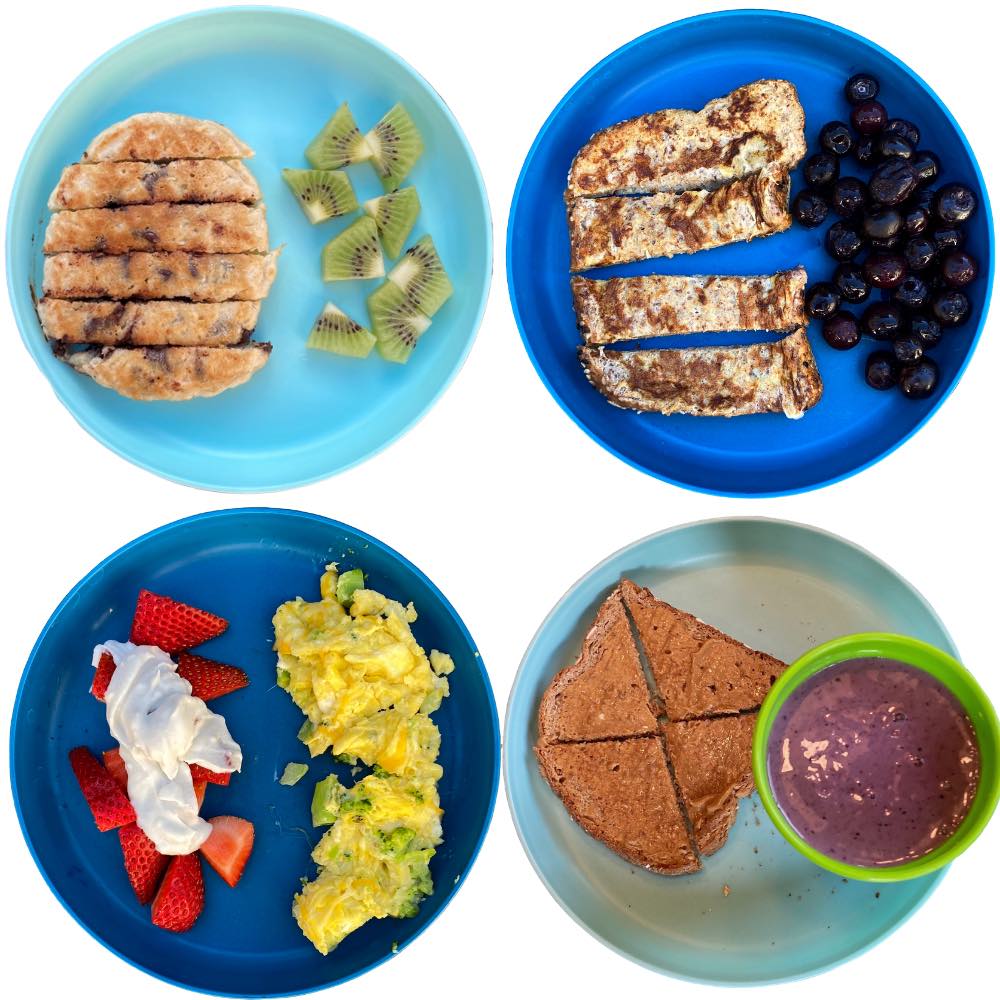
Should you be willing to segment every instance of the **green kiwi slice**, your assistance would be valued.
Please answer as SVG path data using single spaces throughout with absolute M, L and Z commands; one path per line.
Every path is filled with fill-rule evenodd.
M 307 148 L 305 154 L 306 158 L 313 167 L 327 170 L 365 161 L 371 158 L 372 152 L 358 128 L 346 101 L 339 108 Z
M 391 259 L 399 256 L 420 212 L 420 203 L 416 188 L 409 186 L 364 202 L 364 210 L 375 220 L 385 253 Z
M 453 292 L 453 287 L 441 262 L 431 237 L 423 236 L 408 250 L 388 275 L 388 280 L 402 291 L 413 306 L 428 316 L 433 316 Z
M 352 320 L 336 306 L 327 302 L 311 330 L 305 346 L 309 348 L 322 350 L 346 356 L 362 358 L 367 357 L 377 340 L 371 332 Z
M 379 353 L 386 360 L 405 364 L 419 339 L 431 323 L 430 319 L 413 306 L 397 285 L 386 282 L 368 297 L 368 308 Z
M 314 224 L 352 212 L 358 207 L 358 202 L 347 174 L 341 170 L 314 170 L 285 168 L 282 172 L 282 176 L 293 192 L 307 218 Z
M 376 224 L 370 216 L 362 216 L 330 241 L 322 250 L 322 276 L 324 281 L 363 279 L 381 277 L 385 275 L 384 260 L 379 243 Z
M 395 104 L 363 139 L 371 153 L 371 160 L 382 181 L 385 191 L 394 191 L 399 187 L 423 151 L 423 141 L 418 130 L 402 104 Z

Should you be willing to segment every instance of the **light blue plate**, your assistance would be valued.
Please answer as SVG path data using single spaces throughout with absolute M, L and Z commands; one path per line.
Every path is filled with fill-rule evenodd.
M 486 192 L 471 150 L 444 100 L 411 67 L 372 39 L 319 16 L 280 8 L 230 8 L 194 14 L 153 27 L 110 51 L 78 78 L 50 111 L 26 152 L 12 195 L 7 228 L 7 273 L 10 292 L 23 340 L 62 402 L 88 432 L 129 461 L 176 481 L 211 489 L 242 491 L 281 489 L 326 477 L 366 459 L 407 430 L 426 412 L 463 364 L 480 322 L 492 274 L 491 224 Z M 246 385 L 211 399 L 176 404 L 131 402 L 77 375 L 53 356 L 42 335 L 32 300 L 41 283 L 41 240 L 48 217 L 46 203 L 64 165 L 77 160 L 92 137 L 108 125 L 134 113 L 156 109 L 221 120 L 257 152 L 248 164 L 261 185 L 267 207 L 272 247 L 283 246 L 277 280 L 261 312 L 256 338 L 275 344 L 270 363 Z M 430 232 L 456 288 L 405 367 L 384 362 L 375 354 L 362 361 L 305 350 L 305 337 L 326 300 L 332 300 L 367 326 L 365 300 L 377 281 L 321 283 L 319 249 L 349 222 L 343 219 L 311 227 L 280 176 L 283 166 L 306 166 L 303 149 L 343 100 L 348 100 L 361 128 L 370 128 L 397 100 L 405 103 L 425 140 L 426 150 L 407 181 L 417 186 L 423 209 L 410 240 Z M 348 169 L 360 201 L 382 192 L 371 166 L 363 164 Z
M 14 708 L 9 741 L 13 798 L 28 847 L 50 888 L 76 920 L 100 942 L 134 966 L 169 982 L 206 993 L 246 997 L 289 995 L 327 988 L 365 973 L 410 944 L 442 911 L 458 891 L 476 857 L 491 819 L 499 778 L 499 726 L 490 681 L 472 637 L 441 591 L 416 567 L 382 542 L 350 526 L 311 514 L 279 509 L 231 509 L 203 514 L 166 525 L 135 540 L 108 557 L 72 589 L 45 626 L 25 667 Z M 413 918 L 371 920 L 324 958 L 304 938 L 291 914 L 291 898 L 316 870 L 309 856 L 322 831 L 311 827 L 310 800 L 315 782 L 333 770 L 348 785 L 355 777 L 329 755 L 311 760 L 297 737 L 303 714 L 275 683 L 272 617 L 277 605 L 296 596 L 317 600 L 319 575 L 330 560 L 362 568 L 371 587 L 415 605 L 419 616 L 412 631 L 423 648 L 450 651 L 457 666 L 450 678 L 451 693 L 433 717 L 441 731 L 441 799 L 445 839 L 429 865 L 436 889 Z M 232 889 L 205 867 L 206 908 L 191 931 L 176 935 L 153 926 L 148 908 L 138 905 L 125 875 L 117 835 L 98 831 L 69 769 L 67 751 L 82 744 L 99 753 L 112 745 L 103 708 L 89 693 L 91 652 L 97 641 L 128 636 L 137 592 L 144 586 L 227 617 L 228 631 L 197 651 L 246 669 L 251 685 L 213 703 L 244 750 L 244 766 L 227 787 L 209 787 L 203 810 L 205 816 L 235 814 L 255 823 L 255 847 L 239 885 Z M 310 763 L 309 774 L 292 788 L 276 781 L 291 761 Z
M 553 896 L 580 925 L 613 950 L 653 970 L 689 980 L 727 985 L 756 985 L 814 975 L 859 954 L 891 933 L 928 898 L 945 870 L 915 881 L 881 886 L 843 880 L 813 865 L 777 834 L 755 795 L 743 802 L 727 843 L 697 874 L 671 879 L 631 866 L 578 828 L 539 774 L 532 750 L 537 737 L 536 714 L 540 696 L 556 671 L 576 659 L 583 636 L 600 603 L 623 575 L 652 588 L 659 596 L 785 661 L 834 636 L 876 629 L 916 636 L 958 656 L 950 637 L 926 601 L 887 565 L 843 539 L 800 524 L 761 519 L 733 519 L 693 523 L 640 540 L 602 562 L 579 581 L 549 614 L 527 650 L 514 683 L 505 724 L 504 774 L 508 798 L 519 836 L 533 866 Z

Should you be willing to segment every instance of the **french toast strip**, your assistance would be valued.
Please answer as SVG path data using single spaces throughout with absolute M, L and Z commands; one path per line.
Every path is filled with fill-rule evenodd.
M 700 111 L 665 109 L 631 119 L 597 132 L 579 151 L 569 171 L 566 197 L 710 190 L 775 163 L 790 171 L 805 154 L 804 115 L 795 86 L 786 80 L 768 79 L 752 82 L 706 104 Z
M 235 202 L 252 204 L 262 197 L 258 184 L 246 167 L 238 160 L 187 160 L 163 162 L 108 162 L 72 164 L 64 169 L 59 183 L 50 197 L 48 206 L 52 211 L 112 207 L 163 202 L 224 203 Z
M 260 307 L 259 302 L 239 301 L 219 303 L 198 303 L 171 301 L 126 302 L 103 300 L 77 301 L 43 298 L 38 304 L 38 312 L 46 338 L 66 344 L 157 346 L 222 346 L 242 343 L 249 339 L 256 325 Z
M 182 401 L 198 397 L 210 397 L 246 382 L 267 363 L 271 350 L 271 343 L 252 342 L 242 346 L 216 347 L 143 347 L 129 348 L 115 347 L 93 348 L 63 355 L 63 359 L 77 371 L 92 378 L 99 384 L 129 398 L 142 401 Z
M 804 292 L 807 276 L 803 267 L 767 276 L 677 276 L 657 275 L 597 280 L 574 276 L 571 282 L 578 327 L 585 342 L 595 344 L 663 336 L 736 330 L 787 331 L 805 324 Z
M 267 225 L 263 207 L 238 204 L 179 205 L 154 204 L 130 206 L 116 209 L 98 208 L 54 213 L 46 230 L 43 248 L 44 253 L 77 251 L 121 254 L 137 250 L 184 251 L 200 253 L 227 253 L 266 252 L 268 242 Z
M 219 302 L 229 300 L 261 300 L 266 298 L 276 274 L 278 251 L 267 254 L 195 254 L 183 252 L 134 252 L 122 255 L 72 252 L 52 255 L 44 259 L 43 292 L 46 297 L 69 299 L 185 299 L 201 302 Z
M 600 346 L 579 347 L 580 360 L 590 383 L 616 406 L 641 412 L 727 417 L 775 412 L 797 419 L 822 396 L 822 385 L 804 327 L 778 342 L 745 346 L 627 351 L 613 351 Z
M 712 191 L 705 190 L 655 194 L 635 197 L 577 198 L 569 203 L 568 212 L 572 271 L 659 257 L 671 257 L 777 233 L 791 227 L 791 216 L 788 210 L 789 176 L 785 168 L 772 164 L 759 171 Z
M 216 122 L 170 113 L 153 112 L 137 114 L 110 126 L 93 139 L 83 156 L 84 161 L 161 161 L 190 158 L 237 159 L 253 156 L 253 150 L 242 142 L 226 127 Z

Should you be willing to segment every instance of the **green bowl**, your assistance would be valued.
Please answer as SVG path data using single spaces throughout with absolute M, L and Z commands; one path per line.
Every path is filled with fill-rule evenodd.
M 951 862 L 970 846 L 986 826 L 1000 799 L 1000 724 L 994 709 L 985 693 L 969 672 L 949 654 L 917 639 L 885 633 L 861 633 L 829 641 L 811 650 L 789 666 L 772 688 L 762 705 L 754 734 L 752 764 L 757 789 L 766 812 L 789 843 L 816 864 L 843 877 L 871 882 L 897 882 L 930 874 Z M 963 706 L 974 726 L 980 750 L 981 770 L 979 786 L 968 815 L 950 838 L 927 854 L 917 859 L 892 866 L 874 867 L 851 865 L 821 853 L 798 834 L 777 803 L 770 784 L 767 762 L 767 750 L 772 726 L 786 700 L 804 681 L 826 668 L 846 660 L 868 657 L 895 659 L 926 671 L 951 691 Z

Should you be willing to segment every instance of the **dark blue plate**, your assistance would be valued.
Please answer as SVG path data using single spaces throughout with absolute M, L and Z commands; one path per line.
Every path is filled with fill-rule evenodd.
M 622 47 L 593 68 L 563 98 L 540 131 L 525 161 L 512 203 L 507 240 L 508 283 L 513 309 L 527 350 L 541 378 L 565 411 L 600 444 L 631 465 L 669 482 L 705 492 L 737 496 L 783 495 L 818 487 L 852 475 L 890 453 L 925 423 L 953 389 L 968 363 L 984 323 L 993 277 L 993 226 L 982 174 L 961 129 L 933 91 L 897 58 L 863 38 L 834 25 L 795 14 L 764 11 L 730 11 L 699 16 L 660 28 Z M 895 391 L 879 393 L 865 385 L 862 374 L 872 343 L 842 354 L 826 346 L 815 323 L 809 332 L 826 389 L 822 401 L 797 422 L 772 414 L 730 420 L 634 413 L 613 408 L 585 379 L 575 355 L 579 343 L 568 281 L 569 248 L 563 197 L 568 169 L 576 152 L 598 128 L 664 107 L 696 108 L 742 84 L 764 77 L 783 77 L 795 83 L 805 110 L 810 151 L 818 149 L 818 131 L 826 121 L 848 117 L 843 83 L 858 70 L 872 71 L 882 82 L 881 96 L 891 116 L 911 119 L 921 127 L 923 147 L 937 150 L 943 161 L 942 181 L 963 180 L 979 191 L 980 208 L 968 225 L 967 247 L 980 263 L 981 274 L 970 290 L 974 319 L 948 334 L 933 354 L 941 369 L 940 385 L 932 398 L 915 403 Z M 785 234 L 691 255 L 593 271 L 594 276 L 639 274 L 768 273 L 797 264 L 805 265 L 812 281 L 829 279 L 835 265 L 821 247 L 826 226 L 810 232 L 797 225 Z M 699 343 L 746 343 L 768 338 L 745 333 L 721 338 L 670 338 L 672 347 Z M 802 186 L 801 171 L 796 172 L 792 193 Z
M 11 733 L 11 776 L 14 799 L 27 843 L 46 881 L 69 912 L 106 947 L 148 973 L 190 989 L 222 995 L 261 996 L 302 993 L 335 985 L 375 967 L 417 937 L 447 905 L 474 861 L 489 823 L 497 790 L 499 758 L 498 719 L 488 676 L 468 630 L 436 586 L 399 554 L 361 531 L 322 517 L 288 510 L 237 509 L 199 515 L 160 528 L 119 549 L 73 588 L 47 623 L 26 666 L 15 705 Z M 329 756 L 311 762 L 309 774 L 291 789 L 276 783 L 287 762 L 310 760 L 296 734 L 303 716 L 275 682 L 272 617 L 279 603 L 297 596 L 317 600 L 319 575 L 332 559 L 363 567 L 371 587 L 416 605 L 419 617 L 412 630 L 422 646 L 451 652 L 456 662 L 450 696 L 433 716 L 442 733 L 444 841 L 430 865 L 436 887 L 415 918 L 372 920 L 325 958 L 302 936 L 290 910 L 300 877 L 316 872 L 309 855 L 320 833 L 311 827 L 309 804 L 314 781 L 335 768 Z M 227 633 L 198 651 L 245 668 L 251 677 L 251 686 L 216 703 L 244 752 L 244 768 L 227 787 L 209 787 L 203 815 L 236 814 L 254 822 L 255 848 L 240 884 L 232 890 L 205 866 L 206 906 L 193 930 L 181 936 L 157 929 L 135 899 L 124 873 L 117 835 L 98 832 L 67 764 L 67 751 L 81 743 L 99 752 L 112 745 L 102 707 L 89 694 L 91 650 L 102 638 L 127 638 L 137 590 L 143 586 L 219 613 L 231 621 Z

